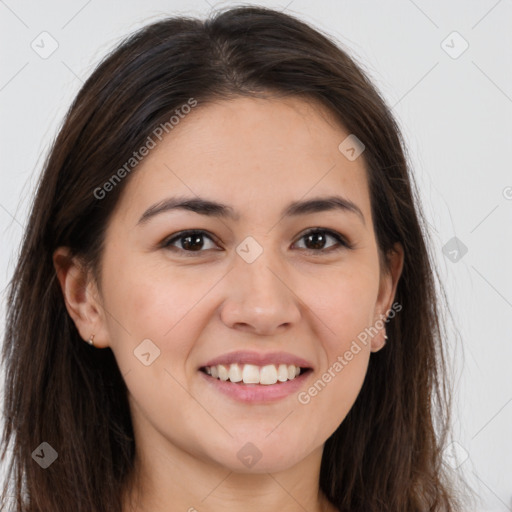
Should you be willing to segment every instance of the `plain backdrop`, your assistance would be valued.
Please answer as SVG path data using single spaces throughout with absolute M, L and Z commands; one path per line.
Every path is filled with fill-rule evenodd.
M 497 512 L 512 511 L 512 328 L 512 84 L 512 2 L 504 0 L 456 1 L 395 0 L 391 1 L 271 0 L 251 3 L 273 7 L 295 15 L 336 38 L 372 78 L 397 117 L 408 146 L 412 166 L 432 235 L 432 248 L 455 322 L 447 342 L 455 393 L 453 435 L 456 441 L 446 452 L 446 463 L 457 467 L 466 475 L 481 501 L 478 511 Z M 0 0 L 0 120 L 0 281 L 2 322 L 0 335 L 4 333 L 5 289 L 14 266 L 36 181 L 51 143 L 74 96 L 100 59 L 123 37 L 143 25 L 169 15 L 181 14 L 204 17 L 214 9 L 241 4 L 237 2 L 163 0 L 125 1 L 71 0 L 28 1 Z

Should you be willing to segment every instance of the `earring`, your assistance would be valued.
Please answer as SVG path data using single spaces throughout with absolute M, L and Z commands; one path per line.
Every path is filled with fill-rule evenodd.
M 94 341 L 94 336 L 96 335 L 92 334 L 89 340 L 87 340 L 87 343 L 91 345 L 92 346 L 94 346 L 93 339 Z

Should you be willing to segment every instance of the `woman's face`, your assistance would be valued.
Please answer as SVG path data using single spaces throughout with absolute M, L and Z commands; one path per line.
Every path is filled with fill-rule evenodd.
M 400 258 L 395 260 L 393 273 L 381 275 L 363 156 L 350 151 L 350 139 L 338 148 L 349 135 L 318 106 L 299 99 L 273 100 L 241 98 L 195 108 L 142 160 L 127 183 L 107 230 L 102 267 L 100 316 L 85 336 L 94 331 L 96 347 L 111 347 L 126 382 L 138 445 L 156 453 L 187 453 L 196 459 L 240 472 L 282 471 L 318 451 L 348 414 L 361 388 L 372 352 L 382 348 L 384 331 L 368 333 L 391 307 L 401 266 Z M 239 370 L 249 378 L 282 379 L 274 384 L 231 382 L 206 374 L 204 366 L 223 360 L 235 381 Z M 154 208 L 185 199 L 222 203 L 226 208 Z M 354 204 L 351 209 L 321 202 L 306 207 L 300 204 L 336 197 Z M 310 369 L 292 380 L 293 362 Z M 190 230 L 199 230 L 200 234 L 181 233 Z

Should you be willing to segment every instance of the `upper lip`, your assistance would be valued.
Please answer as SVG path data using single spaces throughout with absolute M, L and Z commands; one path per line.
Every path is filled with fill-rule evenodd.
M 272 364 L 282 364 L 293 365 L 304 368 L 312 368 L 312 364 L 308 361 L 302 358 L 287 352 L 270 352 L 264 353 L 244 350 L 246 351 L 237 351 L 224 354 L 208 361 L 208 362 L 201 366 L 201 368 L 215 366 L 220 364 L 227 365 L 234 363 L 245 364 L 253 364 L 258 366 L 262 366 Z

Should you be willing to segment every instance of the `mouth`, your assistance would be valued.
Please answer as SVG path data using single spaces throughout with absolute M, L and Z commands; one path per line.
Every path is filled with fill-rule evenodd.
M 219 381 L 246 386 L 264 386 L 281 385 L 299 378 L 312 371 L 311 367 L 302 367 L 291 364 L 289 365 L 283 363 L 279 364 L 270 364 L 262 366 L 251 364 L 244 364 L 232 363 L 224 365 L 221 364 L 201 367 L 199 371 L 212 378 Z
M 236 402 L 254 405 L 258 404 L 263 405 L 278 401 L 299 393 L 300 389 L 305 387 L 307 382 L 313 373 L 313 369 L 309 367 L 300 367 L 292 365 L 286 365 L 286 379 L 283 365 L 266 365 L 262 367 L 254 365 L 238 365 L 238 370 L 233 364 L 226 365 L 202 366 L 198 372 L 207 386 L 207 389 L 216 394 L 219 393 Z

